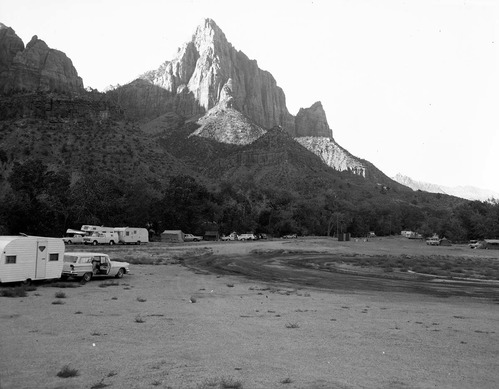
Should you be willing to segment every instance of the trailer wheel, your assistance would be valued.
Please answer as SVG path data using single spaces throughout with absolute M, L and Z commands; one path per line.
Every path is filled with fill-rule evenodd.
M 122 278 L 125 272 L 123 268 L 120 268 L 115 276 L 115 278 Z
M 110 240 L 109 243 L 109 245 L 114 245 L 114 241 L 112 240 Z
M 64 275 L 61 275 L 60 279 L 63 281 L 66 281 L 68 279 L 68 275 L 66 274 L 62 274 Z
M 140 245 L 141 243 L 140 239 L 139 241 L 136 242 L 137 245 Z
M 92 243 L 95 247 L 98 243 L 95 239 Z
M 88 272 L 83 275 L 82 280 L 84 282 L 88 282 L 92 279 L 92 275 L 94 275 L 90 272 Z
M 70 240 L 69 239 L 66 243 L 70 245 L 71 243 L 72 245 L 72 241 Z
M 28 278 L 21 282 L 22 286 L 30 286 L 32 281 L 32 280 Z

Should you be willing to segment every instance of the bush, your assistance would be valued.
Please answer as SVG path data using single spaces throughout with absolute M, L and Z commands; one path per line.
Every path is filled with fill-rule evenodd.
M 4 288 L 0 289 L 0 296 L 5 297 L 26 297 L 28 291 L 32 291 L 36 290 L 36 287 L 32 286 L 27 286 L 23 285 L 21 286 Z
M 68 366 L 70 365 L 65 365 L 57 374 L 58 377 L 64 378 L 68 378 L 75 377 L 79 375 L 79 371 L 76 369 L 72 369 Z

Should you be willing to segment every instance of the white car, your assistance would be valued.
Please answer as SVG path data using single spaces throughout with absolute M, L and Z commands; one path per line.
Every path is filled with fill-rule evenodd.
M 84 243 L 83 239 L 84 235 L 76 234 L 72 234 L 74 235 L 63 237 L 62 240 L 63 240 L 65 244 L 82 244 Z
M 184 241 L 187 242 L 197 242 L 203 240 L 203 237 L 199 236 L 197 236 L 190 234 L 184 234 Z
M 110 261 L 108 254 L 84 252 L 66 252 L 64 255 L 61 279 L 66 279 L 70 277 L 75 278 L 80 278 L 86 282 L 90 281 L 94 276 L 102 276 L 122 278 L 124 274 L 130 274 L 129 262 Z
M 237 236 L 237 240 L 245 241 L 246 240 L 257 240 L 256 236 L 254 234 L 250 233 L 245 233 L 247 234 L 241 234 Z
M 440 245 L 440 239 L 438 238 L 433 237 L 426 240 L 426 242 L 427 245 L 433 245 L 437 246 Z

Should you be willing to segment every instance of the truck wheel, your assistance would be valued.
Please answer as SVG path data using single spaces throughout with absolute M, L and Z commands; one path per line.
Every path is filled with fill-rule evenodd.
M 73 241 L 69 240 L 67 242 L 68 245 L 72 244 L 72 242 Z
M 124 274 L 124 272 L 125 272 L 123 268 L 120 268 L 115 276 L 115 278 L 122 278 Z
M 84 274 L 82 278 L 82 281 L 87 282 L 88 282 L 92 279 L 92 275 L 94 275 L 90 272 L 88 272 Z
M 92 243 L 95 247 L 98 243 L 95 239 Z
M 109 243 L 109 245 L 114 245 L 114 241 L 110 240 Z

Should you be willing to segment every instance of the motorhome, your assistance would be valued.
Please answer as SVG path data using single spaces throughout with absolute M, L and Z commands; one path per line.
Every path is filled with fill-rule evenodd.
M 61 277 L 65 247 L 62 238 L 54 238 L 31 236 L 0 236 L 0 283 L 11 282 L 24 282 L 28 283 L 35 280 L 53 279 L 57 279 Z
M 149 234 L 147 228 L 120 227 L 115 227 L 114 230 L 118 235 L 119 243 L 124 244 L 135 244 L 139 245 L 143 243 L 149 243 Z

